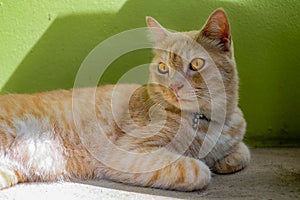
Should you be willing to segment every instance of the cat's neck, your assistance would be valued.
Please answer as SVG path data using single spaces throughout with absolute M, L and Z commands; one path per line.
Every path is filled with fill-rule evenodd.
M 188 122 L 189 126 L 196 130 L 200 127 L 208 125 L 210 121 L 210 119 L 203 114 L 203 113 L 195 111 L 181 111 L 181 117 Z

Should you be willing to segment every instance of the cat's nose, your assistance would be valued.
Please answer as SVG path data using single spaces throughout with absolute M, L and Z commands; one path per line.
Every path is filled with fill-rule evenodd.
M 182 84 L 171 84 L 170 87 L 171 88 L 173 92 L 177 93 L 180 89 L 184 87 L 184 85 Z

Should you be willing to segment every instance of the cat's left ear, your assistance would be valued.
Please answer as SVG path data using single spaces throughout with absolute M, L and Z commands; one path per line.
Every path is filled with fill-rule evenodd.
M 219 48 L 224 51 L 229 51 L 231 46 L 231 39 L 229 22 L 226 14 L 224 10 L 222 9 L 217 9 L 217 10 L 213 12 L 207 21 L 201 32 L 199 37 L 198 40 L 207 39 L 214 42 L 210 43 L 215 45 Z
M 147 16 L 146 18 L 146 22 L 151 34 L 152 38 L 154 39 L 155 43 L 158 43 L 165 39 L 165 38 L 171 33 L 167 30 L 154 19 L 154 18 Z

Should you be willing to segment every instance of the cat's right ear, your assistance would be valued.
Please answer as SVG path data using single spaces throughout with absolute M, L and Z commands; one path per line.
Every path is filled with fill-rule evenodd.
M 155 43 L 159 43 L 167 37 L 167 36 L 171 33 L 158 23 L 154 18 L 147 16 L 146 18 L 146 22 L 151 34 L 152 38 L 153 39 Z
M 217 9 L 217 10 L 213 12 L 207 21 L 200 34 L 200 37 L 198 37 L 197 41 L 201 43 L 201 40 L 205 39 L 209 43 L 216 46 L 222 50 L 225 51 L 229 51 L 231 46 L 231 39 L 230 28 L 227 16 L 224 10 L 222 9 Z

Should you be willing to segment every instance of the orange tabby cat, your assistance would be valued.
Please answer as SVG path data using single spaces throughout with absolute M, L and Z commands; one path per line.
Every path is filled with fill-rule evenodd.
M 218 9 L 210 17 L 202 30 L 179 33 L 169 32 L 151 17 L 147 17 L 147 23 L 154 42 L 154 56 L 150 69 L 150 78 L 147 86 L 125 84 L 68 90 L 60 90 L 30 95 L 24 94 L 11 94 L 0 96 L 0 189 L 9 187 L 21 182 L 48 181 L 107 178 L 115 181 L 142 186 L 189 191 L 201 189 L 208 185 L 211 178 L 211 171 L 222 174 L 235 172 L 245 167 L 249 162 L 250 157 L 249 150 L 242 141 L 246 125 L 242 112 L 238 107 L 238 79 L 227 17 L 223 10 Z

